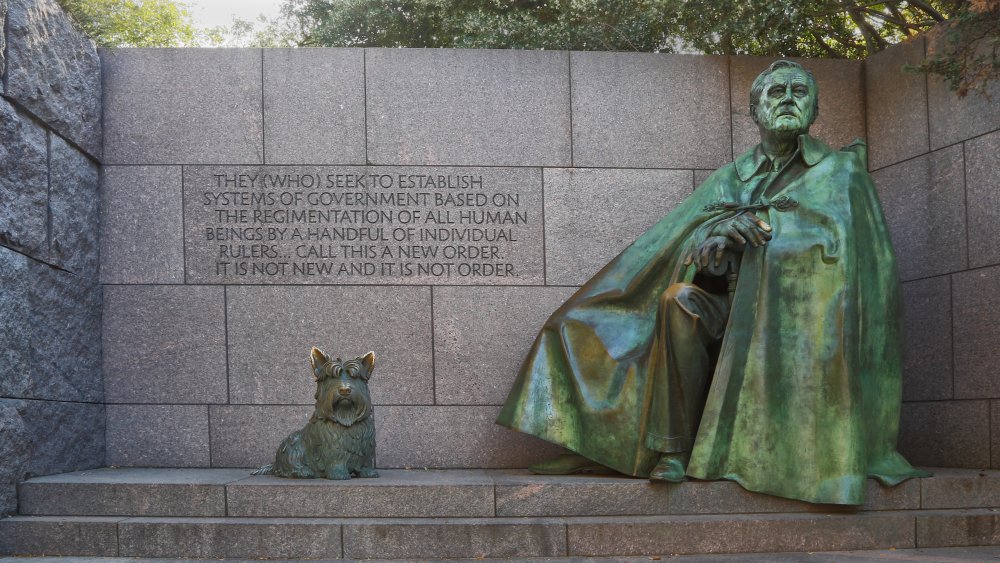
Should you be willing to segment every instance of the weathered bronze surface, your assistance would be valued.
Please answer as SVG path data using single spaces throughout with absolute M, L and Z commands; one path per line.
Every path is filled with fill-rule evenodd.
M 315 410 L 304 428 L 289 435 L 278 448 L 275 461 L 256 470 L 253 474 L 266 474 L 295 478 L 324 478 L 338 480 L 349 479 L 353 476 L 365 478 L 379 477 L 374 468 L 375 430 L 372 414 L 373 410 L 367 383 L 374 370 L 374 353 L 345 361 L 333 360 L 314 346 L 310 357 L 317 387 Z
M 538 472 L 557 473 L 593 468 L 596 463 L 630 475 L 672 481 L 690 478 L 735 480 L 749 490 L 818 503 L 862 504 L 868 475 L 890 486 L 920 474 L 896 450 L 901 395 L 900 290 L 895 261 L 880 204 L 866 166 L 865 146 L 860 140 L 838 152 L 807 134 L 820 109 L 815 79 L 796 62 L 776 61 L 754 81 L 750 97 L 751 113 L 760 130 L 761 143 L 709 177 L 693 194 L 610 263 L 553 314 L 541 330 L 497 422 L 566 447 L 577 454 L 536 466 Z

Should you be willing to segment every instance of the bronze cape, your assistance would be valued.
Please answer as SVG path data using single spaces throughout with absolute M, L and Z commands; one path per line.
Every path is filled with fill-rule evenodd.
M 807 135 L 801 135 L 795 157 L 778 172 L 769 171 L 770 163 L 758 146 L 713 174 L 688 198 L 607 265 L 550 317 L 538 335 L 497 421 L 501 425 L 545 439 L 628 475 L 647 477 L 662 451 L 691 451 L 687 474 L 698 479 L 732 479 L 750 490 L 817 503 L 862 504 L 868 475 L 890 486 L 920 474 L 896 450 L 901 393 L 900 322 L 900 289 L 892 247 L 874 187 L 864 164 L 864 146 L 859 142 L 840 152 Z M 704 240 L 710 227 L 739 213 L 733 206 L 757 206 L 755 212 L 772 226 L 774 237 L 766 246 L 745 248 L 727 325 L 699 424 L 686 439 L 677 412 L 691 402 L 672 381 L 662 324 L 657 318 L 661 296 L 673 283 L 694 281 L 696 268 L 682 264 L 686 255 Z

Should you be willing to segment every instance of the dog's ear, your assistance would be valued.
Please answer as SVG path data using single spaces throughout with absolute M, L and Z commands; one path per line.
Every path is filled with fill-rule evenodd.
M 313 368 L 316 379 L 319 380 L 324 371 L 324 367 L 330 360 L 327 355 L 316 347 L 313 347 L 311 351 L 310 358 L 311 364 Z
M 373 351 L 371 351 L 361 358 L 362 363 L 366 369 L 366 373 L 365 380 L 367 381 L 371 376 L 373 374 L 375 361 L 375 356 Z

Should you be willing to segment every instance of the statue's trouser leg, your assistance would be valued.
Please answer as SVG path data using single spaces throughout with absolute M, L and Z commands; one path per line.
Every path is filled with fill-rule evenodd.
M 723 337 L 729 314 L 729 304 L 727 296 L 711 294 L 694 285 L 679 283 L 671 286 L 661 295 L 650 367 L 652 389 L 646 428 L 646 445 L 649 449 L 666 453 L 690 452 L 701 416 L 714 367 L 714 360 L 709 348 Z

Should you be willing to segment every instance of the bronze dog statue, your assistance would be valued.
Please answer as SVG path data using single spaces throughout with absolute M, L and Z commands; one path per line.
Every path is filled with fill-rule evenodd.
M 321 478 L 344 480 L 352 477 L 369 478 L 379 477 L 374 468 L 375 434 L 372 406 L 367 382 L 372 374 L 374 366 L 374 353 L 345 361 L 334 360 L 313 346 L 310 357 L 317 386 L 315 409 L 309 421 L 304 428 L 289 435 L 278 448 L 274 462 L 257 469 L 253 474 L 298 478 Z

